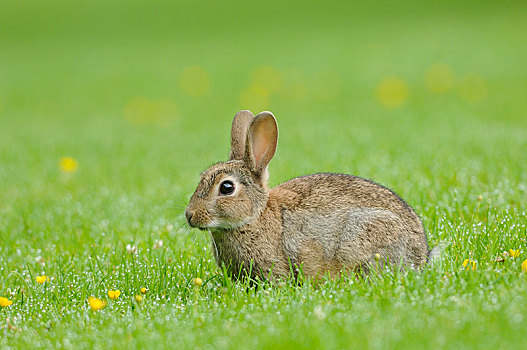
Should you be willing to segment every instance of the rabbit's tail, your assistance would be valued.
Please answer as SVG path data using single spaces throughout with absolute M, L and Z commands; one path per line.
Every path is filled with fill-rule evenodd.
M 444 254 L 444 250 L 451 244 L 450 242 L 442 241 L 440 243 L 429 252 L 428 259 L 429 263 L 432 264 L 439 262 L 443 258 Z

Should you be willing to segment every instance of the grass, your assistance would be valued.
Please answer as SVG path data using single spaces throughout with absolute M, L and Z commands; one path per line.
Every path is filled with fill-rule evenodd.
M 527 134 L 526 6 L 520 3 L 486 4 L 471 2 L 447 2 L 429 7 L 408 1 L 367 5 L 306 2 L 301 7 L 274 2 L 251 4 L 244 2 L 175 4 L 128 2 L 52 3 L 5 1 L 0 6 L 0 292 L 14 304 L 0 309 L 0 348 L 212 348 L 489 348 L 526 347 L 527 277 L 520 267 L 526 258 Z M 228 131 L 233 114 L 243 108 L 274 111 L 281 131 L 277 153 L 270 166 L 272 186 L 302 174 L 327 171 L 350 173 L 375 180 L 395 190 L 421 215 L 432 246 L 449 241 L 442 263 L 404 274 L 390 272 L 367 281 L 345 280 L 330 281 L 315 288 L 311 283 L 252 286 L 231 282 L 215 264 L 207 235 L 184 226 L 183 210 L 198 181 L 200 171 L 228 155 Z M 107 300 L 107 291 L 117 289 L 123 294 L 96 313 L 86 303 L 90 295 Z M 68 173 L 58 167 L 61 157 L 74 157 L 79 169 Z M 508 249 L 520 250 L 520 257 L 495 261 Z M 466 259 L 475 260 L 477 269 L 466 271 L 461 264 Z M 142 287 L 148 288 L 140 304 L 135 299 Z M 35 281 L 42 274 L 51 278 L 42 285 Z M 194 278 L 202 278 L 203 286 L 194 285 Z

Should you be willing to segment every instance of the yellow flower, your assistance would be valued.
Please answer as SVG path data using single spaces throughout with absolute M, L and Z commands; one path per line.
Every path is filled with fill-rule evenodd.
M 146 294 L 147 293 L 147 289 L 144 287 L 143 286 L 140 290 L 141 294 Z
M 511 258 L 515 258 L 519 257 L 520 253 L 520 250 L 519 249 L 517 250 L 510 249 L 508 253 Z
M 474 272 L 476 269 L 476 262 L 472 260 L 466 259 L 463 262 L 463 267 L 467 269 L 465 270 L 469 270 L 471 267 Z
M 143 298 L 142 295 L 135 295 L 135 299 L 137 303 L 141 303 Z
M 390 108 L 395 108 L 399 107 L 405 103 L 409 96 L 409 90 L 407 85 L 405 81 L 400 78 L 396 77 L 387 77 L 382 80 L 379 84 L 376 90 L 376 94 L 378 102 L 384 106 Z
M 198 277 L 199 278 L 195 278 L 193 281 L 196 286 L 201 287 L 203 283 L 202 279 Z
M 106 305 L 106 301 L 100 299 L 92 296 L 88 298 L 88 302 L 90 306 L 93 311 L 97 311 L 103 309 Z
M 268 90 L 263 86 L 255 84 L 252 84 L 240 93 L 239 100 L 239 105 L 252 110 L 263 110 L 267 109 L 270 104 L 270 94 Z
M 71 173 L 76 171 L 78 167 L 78 163 L 74 158 L 70 157 L 62 157 L 59 164 L 62 171 L 66 173 Z
M 0 306 L 2 307 L 6 307 L 10 306 L 13 302 L 10 300 L 4 297 L 0 297 Z
M 49 278 L 45 275 L 41 275 L 43 276 L 37 276 L 36 279 L 37 283 L 42 284 L 49 280 Z
M 109 290 L 108 293 L 109 298 L 113 300 L 117 299 L 120 295 L 122 293 L 118 290 L 113 290 L 115 291 Z
M 523 260 L 522 267 L 522 271 L 526 273 L 527 273 L 527 258 L 524 262 Z

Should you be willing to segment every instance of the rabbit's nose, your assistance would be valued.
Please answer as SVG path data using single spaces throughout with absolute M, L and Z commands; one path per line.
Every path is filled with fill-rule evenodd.
M 188 223 L 189 223 L 189 225 L 191 224 L 191 220 L 193 215 L 193 212 L 188 210 L 186 210 L 185 213 L 186 218 Z

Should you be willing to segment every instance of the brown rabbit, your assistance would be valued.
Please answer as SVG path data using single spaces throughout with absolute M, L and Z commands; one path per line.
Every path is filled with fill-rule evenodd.
M 426 263 L 429 253 L 426 235 L 420 219 L 410 206 L 392 191 L 374 182 L 350 175 L 325 173 L 297 177 L 271 189 L 267 187 L 267 167 L 276 151 L 278 132 L 275 118 L 271 112 L 263 112 L 254 117 L 250 111 L 240 111 L 233 119 L 231 134 L 231 149 L 229 161 L 214 164 L 201 174 L 201 180 L 185 212 L 189 226 L 210 230 L 216 261 L 221 268 L 223 264 L 234 277 L 245 274 L 251 277 L 270 278 L 296 276 L 300 268 L 306 277 L 319 278 L 327 273 L 334 277 L 342 271 L 368 273 L 371 268 L 387 263 L 393 265 L 417 268 Z

